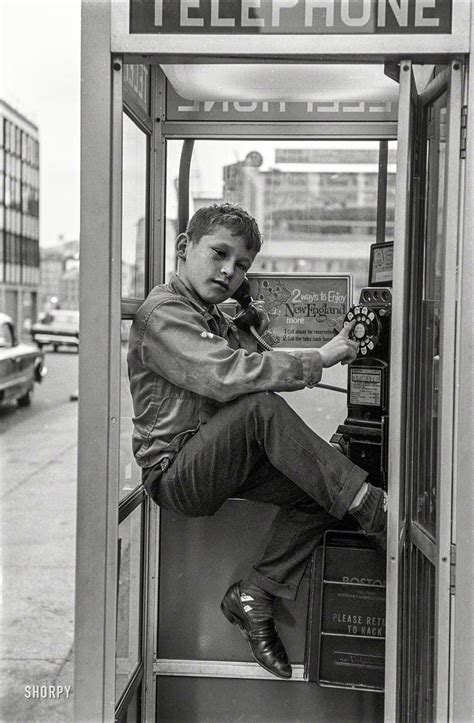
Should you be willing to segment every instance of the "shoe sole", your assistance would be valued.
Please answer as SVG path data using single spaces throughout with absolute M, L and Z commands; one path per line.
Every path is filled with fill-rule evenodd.
M 220 607 L 223 614 L 228 621 L 233 625 L 237 625 L 241 633 L 246 640 L 249 644 L 250 651 L 254 659 L 258 664 L 261 667 L 274 676 L 284 680 L 289 680 L 291 677 L 284 676 L 280 675 L 266 666 L 254 655 L 250 641 L 249 635 L 239 618 L 231 611 L 226 607 L 222 601 Z

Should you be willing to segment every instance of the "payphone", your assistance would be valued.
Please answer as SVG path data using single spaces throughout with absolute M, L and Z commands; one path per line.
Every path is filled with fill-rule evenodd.
M 350 308 L 344 320 L 344 325 L 356 322 L 349 336 L 360 344 L 357 358 L 348 366 L 347 417 L 331 438 L 330 442 L 342 451 L 357 465 L 369 472 L 369 481 L 386 489 L 387 479 L 388 416 L 390 340 L 392 297 L 391 287 L 392 273 L 393 242 L 371 245 L 369 272 L 369 285 L 361 290 L 359 302 Z
M 384 687 L 385 643 L 385 561 L 362 533 L 350 529 L 326 532 L 323 546 L 317 551 L 313 563 L 316 577 L 320 575 L 321 585 L 312 602 L 311 616 L 317 625 L 316 636 L 310 624 L 310 645 L 308 659 L 308 677 L 323 686 L 369 690 L 382 692 Z M 376 486 L 387 487 L 388 409 L 390 365 L 391 295 L 393 246 L 391 242 L 371 245 L 368 286 L 361 290 L 359 301 L 348 310 L 343 325 L 354 324 L 349 336 L 360 344 L 357 357 L 348 367 L 347 404 L 347 417 L 330 439 L 330 443 L 346 455 L 357 465 L 369 473 L 368 480 Z

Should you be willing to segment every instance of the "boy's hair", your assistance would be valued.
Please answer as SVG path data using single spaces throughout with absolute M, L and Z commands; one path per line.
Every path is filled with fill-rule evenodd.
M 228 203 L 223 203 L 204 207 L 195 212 L 191 219 L 189 220 L 186 232 L 192 241 L 197 243 L 202 237 L 213 233 L 215 227 L 220 226 L 224 227 L 230 231 L 232 235 L 238 235 L 245 239 L 247 249 L 259 253 L 262 243 L 262 237 L 255 219 L 242 208 L 236 205 Z

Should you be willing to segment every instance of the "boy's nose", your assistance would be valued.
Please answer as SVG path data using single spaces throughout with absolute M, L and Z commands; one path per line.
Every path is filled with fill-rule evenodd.
M 225 264 L 221 269 L 221 273 L 227 277 L 227 278 L 231 278 L 234 272 L 234 270 L 233 265 L 229 264 Z

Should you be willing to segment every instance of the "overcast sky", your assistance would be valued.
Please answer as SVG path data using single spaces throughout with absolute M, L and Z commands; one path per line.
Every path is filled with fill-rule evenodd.
M 39 126 L 41 155 L 40 202 L 40 244 L 45 247 L 57 244 L 60 233 L 67 240 L 79 238 L 80 41 L 80 0 L 0 0 L 1 17 L 0 96 Z M 271 142 L 263 144 L 256 141 L 241 141 L 237 143 L 205 144 L 205 152 L 196 147 L 194 155 L 192 179 L 197 191 L 218 197 L 222 189 L 222 165 L 244 159 L 248 151 L 258 149 L 263 153 L 265 164 L 272 164 L 275 145 L 308 145 L 300 141 Z M 169 181 L 171 185 L 177 174 L 179 144 L 174 144 L 176 148 L 169 148 Z M 174 192 L 170 186 L 168 213 L 173 213 Z M 333 145 L 328 140 L 326 146 Z
M 40 242 L 42 246 L 55 245 L 60 233 L 68 240 L 79 238 L 79 149 L 80 33 L 80 0 L 0 0 L 2 15 L 1 61 L 0 96 L 39 126 L 40 138 Z

